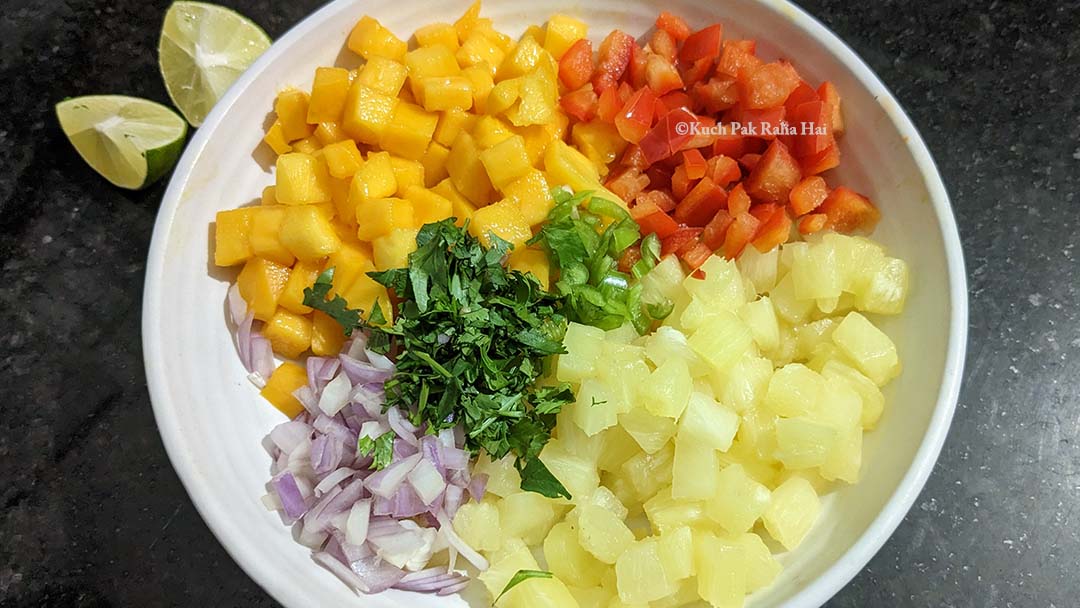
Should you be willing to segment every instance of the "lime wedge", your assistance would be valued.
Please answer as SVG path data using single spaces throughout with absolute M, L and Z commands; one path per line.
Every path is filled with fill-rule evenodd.
M 64 133 L 85 161 L 95 170 L 115 185 L 130 189 L 142 188 L 159 178 L 174 165 L 183 147 L 187 126 L 181 117 L 166 106 L 140 98 L 114 95 L 100 95 L 68 99 L 56 104 L 56 113 Z
M 159 43 L 159 66 L 168 92 L 174 103 L 192 126 L 198 127 L 231 84 L 270 46 L 271 40 L 261 28 L 245 17 L 227 8 L 199 2 L 179 1 L 173 3 L 166 14 Z

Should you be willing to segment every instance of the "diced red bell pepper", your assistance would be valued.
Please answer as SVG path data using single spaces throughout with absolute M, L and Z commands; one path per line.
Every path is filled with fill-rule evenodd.
M 703 229 L 699 227 L 678 226 L 677 229 L 666 237 L 661 237 L 661 257 L 677 252 L 684 246 L 693 241 L 700 235 Z
M 772 203 L 760 203 L 754 205 L 749 209 L 749 213 L 759 220 L 759 222 L 765 222 L 782 206 Z
M 720 134 L 713 143 L 712 150 L 713 155 L 721 155 L 729 157 L 733 159 L 739 158 L 750 150 L 747 149 L 747 139 L 745 135 L 738 133 Z
M 625 105 L 633 95 L 635 93 L 635 89 L 628 83 L 622 80 L 617 87 L 618 96 L 621 104 Z
M 566 87 L 571 90 L 579 89 L 591 80 L 594 72 L 592 45 L 588 39 L 582 38 L 573 43 L 559 61 L 559 78 Z
M 701 236 L 701 241 L 713 251 L 719 250 L 723 246 L 727 229 L 735 219 L 725 210 L 720 210 L 706 226 Z
M 632 37 L 618 29 L 611 32 L 602 42 L 599 48 L 596 75 L 593 81 L 599 92 L 617 83 L 627 68 L 635 41 Z
M 682 152 L 683 164 L 687 177 L 691 179 L 700 179 L 705 176 L 708 170 L 708 163 L 704 157 L 698 149 L 692 149 Z
M 798 161 L 791 155 L 786 146 L 779 141 L 773 141 L 756 165 L 744 183 L 747 192 L 753 200 L 764 202 L 770 202 L 782 205 L 787 203 L 788 197 L 791 190 L 802 178 L 802 173 Z
M 588 122 L 595 116 L 598 108 L 598 98 L 591 84 L 587 84 L 578 90 L 566 93 L 560 96 L 560 105 L 566 113 L 581 122 Z
M 649 46 L 654 53 L 659 55 L 670 62 L 674 63 L 678 49 L 677 41 L 666 31 L 662 29 L 656 29 L 653 33 L 650 39 Z
M 635 206 L 630 209 L 631 216 L 639 224 L 642 236 L 654 233 L 662 239 L 674 233 L 678 228 L 678 224 L 666 213 L 662 211 L 654 204 L 639 198 Z
M 799 105 L 788 115 L 788 122 L 799 132 L 795 137 L 795 146 L 792 151 L 799 158 L 813 155 L 825 150 L 832 142 L 831 121 L 829 105 L 821 101 L 810 101 Z
M 676 41 L 681 42 L 687 39 L 690 35 L 692 31 L 686 21 L 680 17 L 664 10 L 657 18 L 655 23 L 656 27 L 669 33 Z
M 600 120 L 609 123 L 613 123 L 623 104 L 620 99 L 618 90 L 616 86 L 605 88 L 599 96 L 596 115 Z
M 699 116 L 697 120 L 699 127 L 698 131 L 692 134 L 691 138 L 683 144 L 680 150 L 685 151 L 690 149 L 707 148 L 711 147 L 717 136 L 714 130 L 715 124 L 715 120 L 707 116 Z
M 735 216 L 733 221 L 726 231 L 722 248 L 725 256 L 729 259 L 734 259 L 739 255 L 755 235 L 760 224 L 759 220 L 748 213 L 743 213 Z
M 735 39 L 733 40 L 728 40 L 723 43 L 725 47 L 729 45 L 737 47 L 743 51 L 752 55 L 756 55 L 756 40 L 750 39 Z
M 720 55 L 722 39 L 722 24 L 714 24 L 692 34 L 684 41 L 679 53 L 679 60 L 684 63 L 692 63 L 703 58 L 715 58 Z
M 682 108 L 678 108 L 667 113 L 638 143 L 650 164 L 669 157 L 679 150 L 685 143 L 691 139 L 690 127 L 697 119 L 690 111 Z
M 732 108 L 725 115 L 729 121 L 739 124 L 745 130 L 743 134 L 748 136 L 771 140 L 782 131 L 786 110 L 783 106 L 765 109 L 744 109 L 739 103 Z
M 730 184 L 737 181 L 742 177 L 742 173 L 737 162 L 732 158 L 722 155 L 716 155 L 707 160 L 707 174 L 713 182 L 722 187 L 726 187 Z
M 624 80 L 628 82 L 634 89 L 640 89 L 646 85 L 646 70 L 648 53 L 635 41 L 631 49 L 631 55 L 627 70 L 624 75 Z
M 803 216 L 798 223 L 798 229 L 800 233 L 805 235 L 817 232 L 825 228 L 828 222 L 828 216 L 821 213 L 814 213 Z
M 841 111 L 841 98 L 838 90 L 833 83 L 826 81 L 820 85 L 817 96 L 829 106 L 831 119 L 831 127 L 834 134 L 838 135 L 844 132 L 844 123 Z
M 657 54 L 653 54 L 648 57 L 646 68 L 646 80 L 649 87 L 656 95 L 661 96 L 673 91 L 677 91 L 683 88 L 683 82 L 674 64 L 663 56 Z
M 735 79 L 720 77 L 715 77 L 706 82 L 698 82 L 691 87 L 690 94 L 692 108 L 697 111 L 703 111 L 713 114 L 729 109 L 738 102 L 738 91 Z
M 676 206 L 676 202 L 673 196 L 665 190 L 654 189 L 641 193 L 636 200 L 639 204 L 654 205 L 660 210 L 666 213 L 672 212 Z
M 746 109 L 760 109 L 771 108 L 782 105 L 791 93 L 799 86 L 801 79 L 793 66 L 788 62 L 781 60 L 775 62 L 763 64 L 755 67 L 747 67 L 741 70 L 737 79 L 741 102 Z
M 761 155 L 756 153 L 747 153 L 740 157 L 739 163 L 746 171 L 751 172 L 756 166 L 760 160 Z
M 650 185 L 655 189 L 663 189 L 670 190 L 671 186 L 671 177 L 674 169 L 658 164 L 647 165 L 646 174 L 650 179 Z
M 750 211 L 751 205 L 751 200 L 742 183 L 738 183 L 729 193 L 727 202 L 728 212 L 733 216 Z
M 673 217 L 677 222 L 691 226 L 704 227 L 726 204 L 728 195 L 724 190 L 707 178 L 703 178 L 678 204 Z
M 754 247 L 760 252 L 765 253 L 788 241 L 793 223 L 785 208 L 781 206 L 775 209 L 769 218 L 762 222 L 752 241 Z
M 674 170 L 671 177 L 671 188 L 673 196 L 678 200 L 684 199 L 696 183 L 696 180 L 691 180 L 687 173 L 685 165 L 679 165 Z
M 816 175 L 840 165 L 840 154 L 839 147 L 833 139 L 829 146 L 820 152 L 803 158 L 799 161 L 803 175 Z
M 818 176 L 811 176 L 805 178 L 794 187 L 789 194 L 789 200 L 794 216 L 799 217 L 812 212 L 823 202 L 829 193 L 829 189 L 824 179 Z
M 643 87 L 631 96 L 615 117 L 614 123 L 621 137 L 632 144 L 640 141 L 652 126 L 655 103 L 655 97 L 649 87 Z
M 683 90 L 675 90 L 664 95 L 660 98 L 664 106 L 668 112 L 681 108 L 689 110 L 691 103 L 689 96 Z
M 789 116 L 795 108 L 802 103 L 813 101 L 820 101 L 818 94 L 809 84 L 801 80 L 798 85 L 791 93 L 785 102 Z
M 610 176 L 605 184 L 606 188 L 627 202 L 633 201 L 649 184 L 649 178 L 636 168 L 628 167 L 614 173 Z
M 753 68 L 763 63 L 761 59 L 757 58 L 752 51 L 748 51 L 743 45 L 735 44 L 731 41 L 725 43 L 716 68 L 716 74 L 736 79 L 742 69 Z
M 636 244 L 626 248 L 620 256 L 618 262 L 618 270 L 625 273 L 629 273 L 635 264 L 642 258 L 641 253 L 640 246 Z
M 703 241 L 697 240 L 692 242 L 692 246 L 685 246 L 680 250 L 678 254 L 683 261 L 694 271 L 699 268 L 712 256 L 713 252 Z
M 706 80 L 709 76 L 715 61 L 711 58 L 703 58 L 691 64 L 688 64 L 684 67 L 680 64 L 680 74 L 685 85 L 689 87 Z
M 635 144 L 630 144 L 625 150 L 620 160 L 620 165 L 628 167 L 632 167 L 644 171 L 649 165 L 645 159 L 640 147 Z
M 830 193 L 817 210 L 828 216 L 828 226 L 839 232 L 852 232 L 856 230 L 871 231 L 880 219 L 880 212 L 868 198 L 840 185 Z

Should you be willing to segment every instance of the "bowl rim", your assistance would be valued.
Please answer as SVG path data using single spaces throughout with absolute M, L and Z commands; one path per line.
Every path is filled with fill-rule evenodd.
M 893 125 L 902 135 L 924 181 L 943 237 L 949 286 L 950 324 L 942 382 L 928 427 L 908 469 L 887 502 L 860 537 L 830 567 L 786 602 L 790 606 L 821 606 L 859 573 L 898 527 L 926 483 L 944 444 L 959 396 L 967 345 L 968 313 L 967 286 L 962 247 L 950 200 L 936 165 L 922 137 L 893 94 L 855 51 L 820 21 L 788 0 L 756 0 L 780 19 L 786 19 L 825 47 L 867 90 L 896 109 L 888 113 Z M 165 257 L 172 223 L 195 164 L 228 109 L 233 106 L 251 82 L 301 38 L 354 7 L 358 0 L 335 0 L 313 12 L 287 31 L 237 79 L 209 114 L 187 146 L 174 171 L 155 220 L 147 261 L 142 311 L 142 340 L 148 389 L 157 426 L 172 465 L 201 517 L 234 561 L 269 594 L 284 605 L 293 606 L 305 601 L 301 592 L 269 573 L 260 554 L 247 550 L 243 533 L 223 523 L 226 505 L 221 504 L 192 467 L 187 444 L 176 418 L 177 409 L 166 389 L 167 368 L 158 329 Z

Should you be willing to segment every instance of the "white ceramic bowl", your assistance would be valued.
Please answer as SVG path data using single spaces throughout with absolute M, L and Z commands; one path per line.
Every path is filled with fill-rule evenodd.
M 214 268 L 209 250 L 215 212 L 252 201 L 271 180 L 269 157 L 259 143 L 275 92 L 288 85 L 309 87 L 315 66 L 351 62 L 343 44 L 352 26 L 363 13 L 374 15 L 401 37 L 432 21 L 453 22 L 467 3 L 412 0 L 336 0 L 310 16 L 282 37 L 237 81 L 198 130 L 179 163 L 162 203 L 149 255 L 143 316 L 145 363 L 155 415 L 171 460 L 202 516 L 235 560 L 265 589 L 285 606 L 464 606 L 460 598 L 437 598 L 393 592 L 360 599 L 310 559 L 308 550 L 293 541 L 288 529 L 259 503 L 271 465 L 260 440 L 282 418 L 246 380 L 225 324 L 225 294 L 235 273 Z M 836 179 L 868 195 L 881 206 L 884 217 L 874 236 L 910 264 L 913 280 L 906 312 L 883 325 L 896 342 L 905 365 L 904 374 L 889 388 L 887 409 L 878 429 L 867 435 L 862 482 L 827 496 L 822 517 L 799 550 L 782 557 L 785 569 L 773 586 L 751 598 L 753 605 L 817 606 L 827 600 L 860 570 L 893 532 L 924 485 L 944 441 L 957 398 L 966 342 L 966 287 L 960 244 L 947 194 L 923 141 L 892 95 L 851 49 L 805 12 L 782 0 L 668 0 L 662 6 L 698 26 L 721 19 L 727 36 L 757 38 L 762 56 L 789 58 L 810 81 L 833 80 L 843 95 L 847 132 L 842 140 L 843 162 Z M 595 41 L 616 26 L 639 36 L 651 26 L 659 7 L 641 0 L 592 0 L 588 2 L 488 0 L 483 11 L 502 30 L 516 35 L 558 11 L 584 16 Z

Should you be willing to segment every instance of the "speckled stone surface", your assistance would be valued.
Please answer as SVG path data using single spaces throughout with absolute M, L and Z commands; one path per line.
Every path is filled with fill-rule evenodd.
M 1080 368 L 1080 95 L 1080 2 L 805 1 L 804 6 L 856 49 L 892 89 L 920 128 L 949 186 L 964 242 L 971 292 L 971 335 L 964 387 L 950 437 L 927 487 L 900 528 L 864 571 L 832 600 L 834 606 L 1076 606 L 1080 595 Z M 271 606 L 275 603 L 235 565 L 202 522 L 168 463 L 150 409 L 141 360 L 139 319 L 145 255 L 163 184 L 135 194 L 111 188 L 84 165 L 62 136 L 50 108 L 67 95 L 122 92 L 168 102 L 156 68 L 156 36 L 167 4 L 164 0 L 2 0 L 0 8 L 0 396 L 0 606 Z M 317 6 L 318 2 L 226 1 L 257 21 L 274 37 Z

